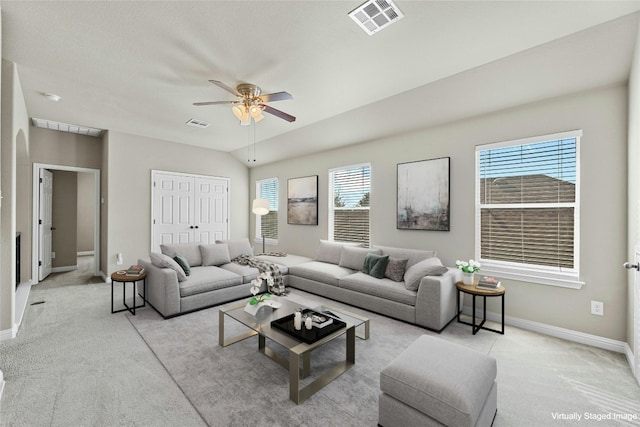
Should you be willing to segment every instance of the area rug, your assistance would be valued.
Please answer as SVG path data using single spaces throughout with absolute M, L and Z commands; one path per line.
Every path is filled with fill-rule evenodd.
M 164 320 L 154 310 L 139 310 L 136 316 L 127 315 L 130 321 L 205 421 L 212 426 L 376 426 L 378 420 L 379 373 L 388 363 L 422 334 L 438 336 L 498 358 L 498 413 L 494 426 L 576 425 L 574 420 L 562 419 L 566 414 L 640 412 L 640 406 L 632 399 L 640 397 L 640 391 L 631 376 L 622 355 L 510 327 L 504 336 L 483 330 L 474 336 L 466 325 L 452 323 L 441 334 L 293 289 L 292 295 L 338 306 L 371 319 L 371 335 L 369 340 L 356 339 L 356 362 L 353 367 L 298 406 L 289 399 L 288 371 L 258 351 L 258 341 L 256 336 L 224 348 L 218 345 L 218 307 L 211 308 L 170 319 Z M 312 377 L 344 356 L 344 336 L 312 352 Z M 228 319 L 225 323 L 227 334 L 246 331 L 246 327 Z M 580 425 L 602 425 L 601 421 L 583 419 Z M 605 395 L 618 397 L 616 403 L 600 398 Z M 623 421 L 607 425 L 637 425 Z

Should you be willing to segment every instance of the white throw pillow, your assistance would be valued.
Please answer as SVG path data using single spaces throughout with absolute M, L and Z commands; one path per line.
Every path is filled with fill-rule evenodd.
M 362 245 L 358 243 L 354 243 L 336 242 L 325 240 L 320 240 L 320 244 L 317 250 L 315 260 L 318 261 L 325 262 L 338 265 L 340 262 L 342 251 L 343 246 L 358 247 L 362 247 Z M 362 266 L 358 269 L 361 270 Z
M 168 256 L 164 254 L 152 252 L 150 255 L 150 258 L 153 265 L 160 268 L 169 268 L 176 271 L 178 280 L 179 282 L 186 281 L 187 277 L 184 271 L 177 262 Z
M 446 273 L 449 269 L 443 265 L 440 259 L 436 257 L 428 258 L 408 268 L 404 275 L 404 281 L 406 289 L 416 291 L 418 288 L 421 280 L 424 276 L 431 275 L 437 276 Z

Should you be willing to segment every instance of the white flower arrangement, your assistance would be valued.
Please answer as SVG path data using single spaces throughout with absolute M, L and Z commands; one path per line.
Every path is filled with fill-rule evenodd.
M 463 261 L 457 260 L 456 263 L 457 268 L 461 270 L 465 273 L 474 273 L 480 270 L 481 264 L 477 262 L 472 259 L 471 259 L 467 262 L 468 261 Z
M 263 280 L 266 280 L 268 287 L 272 287 L 274 284 L 274 280 L 272 276 L 270 271 L 265 271 L 257 276 L 257 278 L 251 281 L 251 286 L 250 290 L 253 295 L 249 302 L 250 305 L 255 305 L 268 299 L 272 296 L 268 293 L 258 296 L 256 296 L 260 290 Z

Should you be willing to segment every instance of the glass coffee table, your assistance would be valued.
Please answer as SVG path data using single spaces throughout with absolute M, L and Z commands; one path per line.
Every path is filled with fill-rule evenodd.
M 289 371 L 290 393 L 290 399 L 299 404 L 350 368 L 355 364 L 355 348 L 356 326 L 365 325 L 364 339 L 368 338 L 369 332 L 369 320 L 360 316 L 348 313 L 343 310 L 326 306 L 322 306 L 300 298 L 280 297 L 272 297 L 272 300 L 280 304 L 280 308 L 263 307 L 254 315 L 247 313 L 244 309 L 249 299 L 243 300 L 236 303 L 223 306 L 219 309 L 219 345 L 225 347 L 258 334 L 258 350 L 278 363 Z M 302 308 L 310 308 L 318 312 L 323 307 L 345 323 L 345 327 L 330 334 L 311 344 L 307 344 L 284 332 L 271 326 L 271 322 L 292 314 L 297 310 Z M 346 333 L 346 346 L 345 359 L 323 373 L 304 387 L 300 389 L 300 380 L 309 376 L 311 372 L 311 351 Z M 249 328 L 248 332 L 232 337 L 225 338 L 225 320 L 226 316 Z M 266 338 L 274 342 L 288 350 L 288 358 L 282 356 L 266 346 Z M 299 364 L 302 356 L 302 365 Z

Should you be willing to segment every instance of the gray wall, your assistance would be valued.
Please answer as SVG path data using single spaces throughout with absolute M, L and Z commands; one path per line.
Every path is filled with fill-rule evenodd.
M 248 170 L 246 166 L 227 153 L 150 138 L 119 133 L 110 131 L 107 138 L 106 157 L 108 175 L 103 182 L 107 185 L 104 210 L 108 219 L 108 236 L 106 249 L 103 253 L 107 275 L 118 269 L 115 263 L 116 253 L 123 253 L 125 265 L 134 264 L 139 257 L 148 256 L 151 244 L 151 170 L 160 170 L 207 175 L 230 178 L 230 238 L 248 237 L 249 203 L 249 195 Z
M 77 252 L 94 252 L 95 204 L 95 197 L 94 178 L 92 174 L 79 172 L 77 175 L 77 192 L 78 196 L 77 203 Z
M 29 151 L 29 121 L 23 94 L 15 64 L 2 59 L 1 102 L 1 145 L 0 150 L 1 170 L 0 177 L 2 194 L 3 198 L 0 211 L 0 333 L 4 338 L 7 333 L 11 335 L 15 319 L 15 234 L 17 230 L 17 218 L 15 206 L 23 201 L 16 193 L 19 187 L 17 183 L 17 164 L 24 164 L 24 159 L 20 157 Z
M 77 265 L 77 179 L 76 172 L 53 170 L 52 226 L 56 229 L 52 231 L 52 251 L 55 252 L 55 257 L 52 261 L 52 267 L 68 267 Z
M 319 239 L 327 238 L 328 170 L 335 167 L 366 162 L 372 164 L 371 243 L 415 248 L 435 249 L 445 264 L 453 265 L 456 259 L 474 258 L 474 149 L 476 145 L 579 129 L 583 129 L 580 151 L 581 183 L 580 213 L 581 217 L 580 244 L 581 278 L 587 283 L 582 289 L 577 290 L 506 280 L 507 294 L 506 315 L 622 341 L 627 340 L 627 275 L 619 266 L 626 256 L 626 202 L 627 86 L 602 88 L 552 99 L 423 130 L 251 169 L 251 197 L 255 194 L 255 180 L 276 176 L 280 179 L 280 210 L 286 212 L 286 179 L 315 174 L 319 175 L 319 226 L 296 226 L 287 224 L 285 214 L 279 217 L 279 246 L 274 249 L 313 257 Z M 395 221 L 396 185 L 396 168 L 398 163 L 451 156 L 451 232 L 397 230 Z M 590 315 L 590 300 L 604 301 L 605 317 Z M 254 236 L 254 222 L 252 217 L 250 233 Z M 490 305 L 490 310 L 499 311 L 496 306 Z

